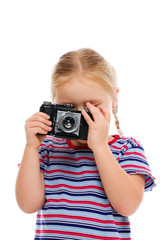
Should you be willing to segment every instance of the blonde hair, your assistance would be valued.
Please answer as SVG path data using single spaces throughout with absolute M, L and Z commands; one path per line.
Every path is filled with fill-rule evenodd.
M 61 56 L 58 62 L 55 66 L 52 73 L 51 82 L 51 88 L 52 100 L 54 101 L 56 94 L 56 87 L 60 86 L 75 78 L 81 79 L 82 76 L 86 78 L 94 81 L 104 86 L 104 87 L 113 97 L 116 96 L 117 84 L 117 77 L 116 72 L 112 65 L 107 61 L 99 54 L 95 51 L 91 49 L 85 48 L 83 48 L 76 51 L 71 51 Z M 117 125 L 116 123 L 117 129 L 119 129 L 119 121 Z M 116 121 L 117 123 L 117 118 Z

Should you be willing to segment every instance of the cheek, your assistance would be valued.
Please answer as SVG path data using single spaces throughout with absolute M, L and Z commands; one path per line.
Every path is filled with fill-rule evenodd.
M 112 109 L 112 105 L 111 104 L 108 104 L 104 105 L 99 107 L 99 108 L 102 113 L 107 121 L 110 121 L 111 119 Z
M 105 104 L 100 104 L 98 107 L 103 109 L 104 111 L 110 113 L 108 112 L 112 112 L 112 102 L 108 101 L 110 102 L 106 102 Z
M 111 120 L 111 112 L 110 111 L 106 111 L 105 114 L 105 118 L 107 122 L 110 122 Z

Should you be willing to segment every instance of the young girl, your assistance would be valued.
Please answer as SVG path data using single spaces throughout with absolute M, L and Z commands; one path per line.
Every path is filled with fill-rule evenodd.
M 156 185 L 153 178 L 141 144 L 138 140 L 130 137 L 122 137 L 121 134 L 109 136 L 111 113 L 113 112 L 117 128 L 120 133 L 119 123 L 117 117 L 117 97 L 119 90 L 117 86 L 117 80 L 114 68 L 100 55 L 96 52 L 90 49 L 80 49 L 80 50 L 67 53 L 61 57 L 53 72 L 52 79 L 52 95 L 54 103 L 63 104 L 73 104 L 74 108 L 81 111 L 89 127 L 88 137 L 87 140 L 79 140 L 61 139 L 50 136 L 46 136 L 47 132 L 51 130 L 51 122 L 47 114 L 40 112 L 36 113 L 27 120 L 25 125 L 26 135 L 26 146 L 16 182 L 16 196 L 19 207 L 26 213 L 32 213 L 38 211 L 37 215 L 35 240 L 89 240 L 93 239 L 106 240 L 110 240 L 131 239 L 130 232 L 130 223 L 128 217 L 136 211 L 142 200 L 144 191 L 150 190 Z M 91 119 L 85 110 L 85 106 L 89 109 L 94 119 Z M 39 136 L 37 133 L 45 134 Z

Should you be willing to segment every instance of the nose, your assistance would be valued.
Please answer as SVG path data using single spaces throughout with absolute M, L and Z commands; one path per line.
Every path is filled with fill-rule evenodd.
M 83 104 L 76 106 L 76 110 L 80 111 L 86 107 L 86 104 Z

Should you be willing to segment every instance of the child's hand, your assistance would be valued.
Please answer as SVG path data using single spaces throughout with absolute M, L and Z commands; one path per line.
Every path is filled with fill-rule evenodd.
M 51 131 L 51 127 L 49 126 L 53 123 L 49 121 L 50 116 L 49 116 L 46 114 L 41 112 L 37 112 L 28 119 L 26 121 L 25 125 L 26 137 L 27 145 L 32 147 L 38 149 L 41 143 L 44 139 L 45 138 L 48 131 Z M 45 134 L 43 135 L 39 135 L 36 133 Z
M 96 107 L 92 104 L 87 102 L 86 105 L 93 117 L 94 120 L 94 122 L 83 108 L 82 112 L 83 116 L 88 124 L 89 125 L 89 129 L 87 142 L 90 149 L 91 147 L 92 151 L 96 146 L 96 148 L 104 144 L 106 145 L 108 140 L 109 132 L 110 121 L 111 119 L 110 113 L 106 112 L 102 107 Z

